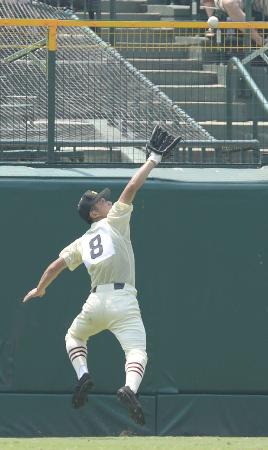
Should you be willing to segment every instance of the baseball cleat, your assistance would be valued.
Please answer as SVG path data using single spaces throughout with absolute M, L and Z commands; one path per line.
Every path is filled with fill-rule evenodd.
M 117 396 L 122 405 L 126 407 L 128 409 L 130 416 L 134 421 L 135 422 L 140 425 L 144 425 L 145 423 L 144 415 L 142 409 L 140 402 L 139 402 L 137 397 L 134 393 L 129 387 L 130 386 L 124 386 L 117 391 Z
M 72 401 L 72 405 L 74 408 L 78 408 L 82 406 L 88 401 L 87 396 L 88 396 L 88 392 L 94 387 L 94 384 L 92 379 L 88 373 L 84 373 L 80 380 L 78 382 L 73 394 Z

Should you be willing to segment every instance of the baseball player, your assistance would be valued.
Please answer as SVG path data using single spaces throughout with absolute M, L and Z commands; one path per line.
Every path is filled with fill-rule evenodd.
M 126 357 L 125 370 L 126 374 L 125 385 L 118 390 L 117 395 L 122 404 L 127 408 L 132 419 L 142 426 L 145 422 L 141 405 L 136 395 L 143 377 L 147 362 L 146 345 L 146 335 L 138 303 L 136 298 L 134 260 L 134 256 L 130 239 L 129 223 L 133 208 L 132 203 L 137 192 L 141 187 L 154 167 L 161 161 L 163 155 L 167 155 L 175 146 L 180 139 L 172 137 L 158 125 L 154 130 L 147 146 L 148 159 L 138 170 L 128 183 L 118 199 L 114 204 L 109 200 L 110 190 L 106 188 L 99 193 L 89 190 L 84 193 L 78 204 L 78 212 L 90 227 L 88 231 L 61 251 L 58 258 L 50 264 L 43 274 L 36 288 L 32 289 L 24 298 L 23 303 L 36 297 L 44 297 L 47 288 L 56 277 L 67 267 L 72 271 L 83 262 L 91 278 L 91 292 L 83 306 L 80 314 L 75 318 L 66 335 L 66 349 L 77 376 L 78 381 L 73 394 L 72 401 L 73 408 L 79 408 L 85 404 L 89 392 L 93 387 L 93 381 L 87 365 L 87 342 L 90 337 L 106 329 L 110 330 L 116 337 L 121 345 Z

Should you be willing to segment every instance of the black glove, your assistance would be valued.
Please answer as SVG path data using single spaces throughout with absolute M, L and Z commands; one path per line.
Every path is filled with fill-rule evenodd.
M 149 158 L 147 159 L 154 161 L 157 165 L 161 161 L 162 157 L 164 158 L 170 155 L 172 150 L 177 144 L 182 139 L 181 136 L 175 138 L 166 131 L 165 131 L 157 124 L 152 133 L 149 141 L 146 146 L 146 151 Z

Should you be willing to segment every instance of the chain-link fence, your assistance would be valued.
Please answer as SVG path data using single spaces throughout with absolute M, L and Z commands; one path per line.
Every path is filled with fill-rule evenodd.
M 96 164 L 125 164 L 142 163 L 145 159 L 145 142 L 158 122 L 171 133 L 183 138 L 170 163 L 203 165 L 260 164 L 268 148 L 267 117 L 267 61 L 265 41 L 268 23 L 221 23 L 209 37 L 207 23 L 149 22 L 145 23 L 129 22 L 78 21 L 73 13 L 38 2 L 28 2 L 17 4 L 2 2 L 0 25 L 0 161 Z M 256 27 L 263 44 L 258 47 L 254 39 Z

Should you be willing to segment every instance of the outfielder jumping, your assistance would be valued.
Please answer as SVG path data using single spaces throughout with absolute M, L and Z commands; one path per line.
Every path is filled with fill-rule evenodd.
M 73 408 L 78 408 L 86 404 L 88 393 L 93 387 L 93 381 L 87 366 L 87 342 L 90 337 L 106 329 L 111 331 L 116 337 L 125 353 L 126 360 L 125 367 L 126 376 L 125 385 L 117 391 L 118 399 L 128 410 L 131 417 L 137 424 L 144 425 L 145 421 L 141 405 L 136 395 L 143 377 L 147 362 L 146 345 L 146 335 L 138 303 L 136 298 L 134 256 L 130 239 L 130 219 L 133 208 L 132 203 L 137 192 L 141 187 L 154 167 L 161 161 L 162 157 L 168 155 L 181 138 L 175 138 L 163 130 L 160 126 L 156 126 L 147 145 L 147 160 L 130 180 L 118 199 L 113 205 L 109 199 L 111 190 L 105 189 L 99 193 L 89 190 L 84 193 L 78 204 L 78 211 L 80 215 L 90 226 L 89 230 L 81 237 L 73 242 L 61 251 L 58 258 L 47 267 L 36 288 L 32 289 L 24 298 L 23 302 L 45 295 L 47 288 L 58 275 L 67 267 L 72 271 L 84 262 L 91 279 L 91 292 L 83 306 L 80 314 L 75 318 L 66 335 L 66 349 L 71 362 L 77 375 L 78 381 L 73 394 L 72 401 Z

